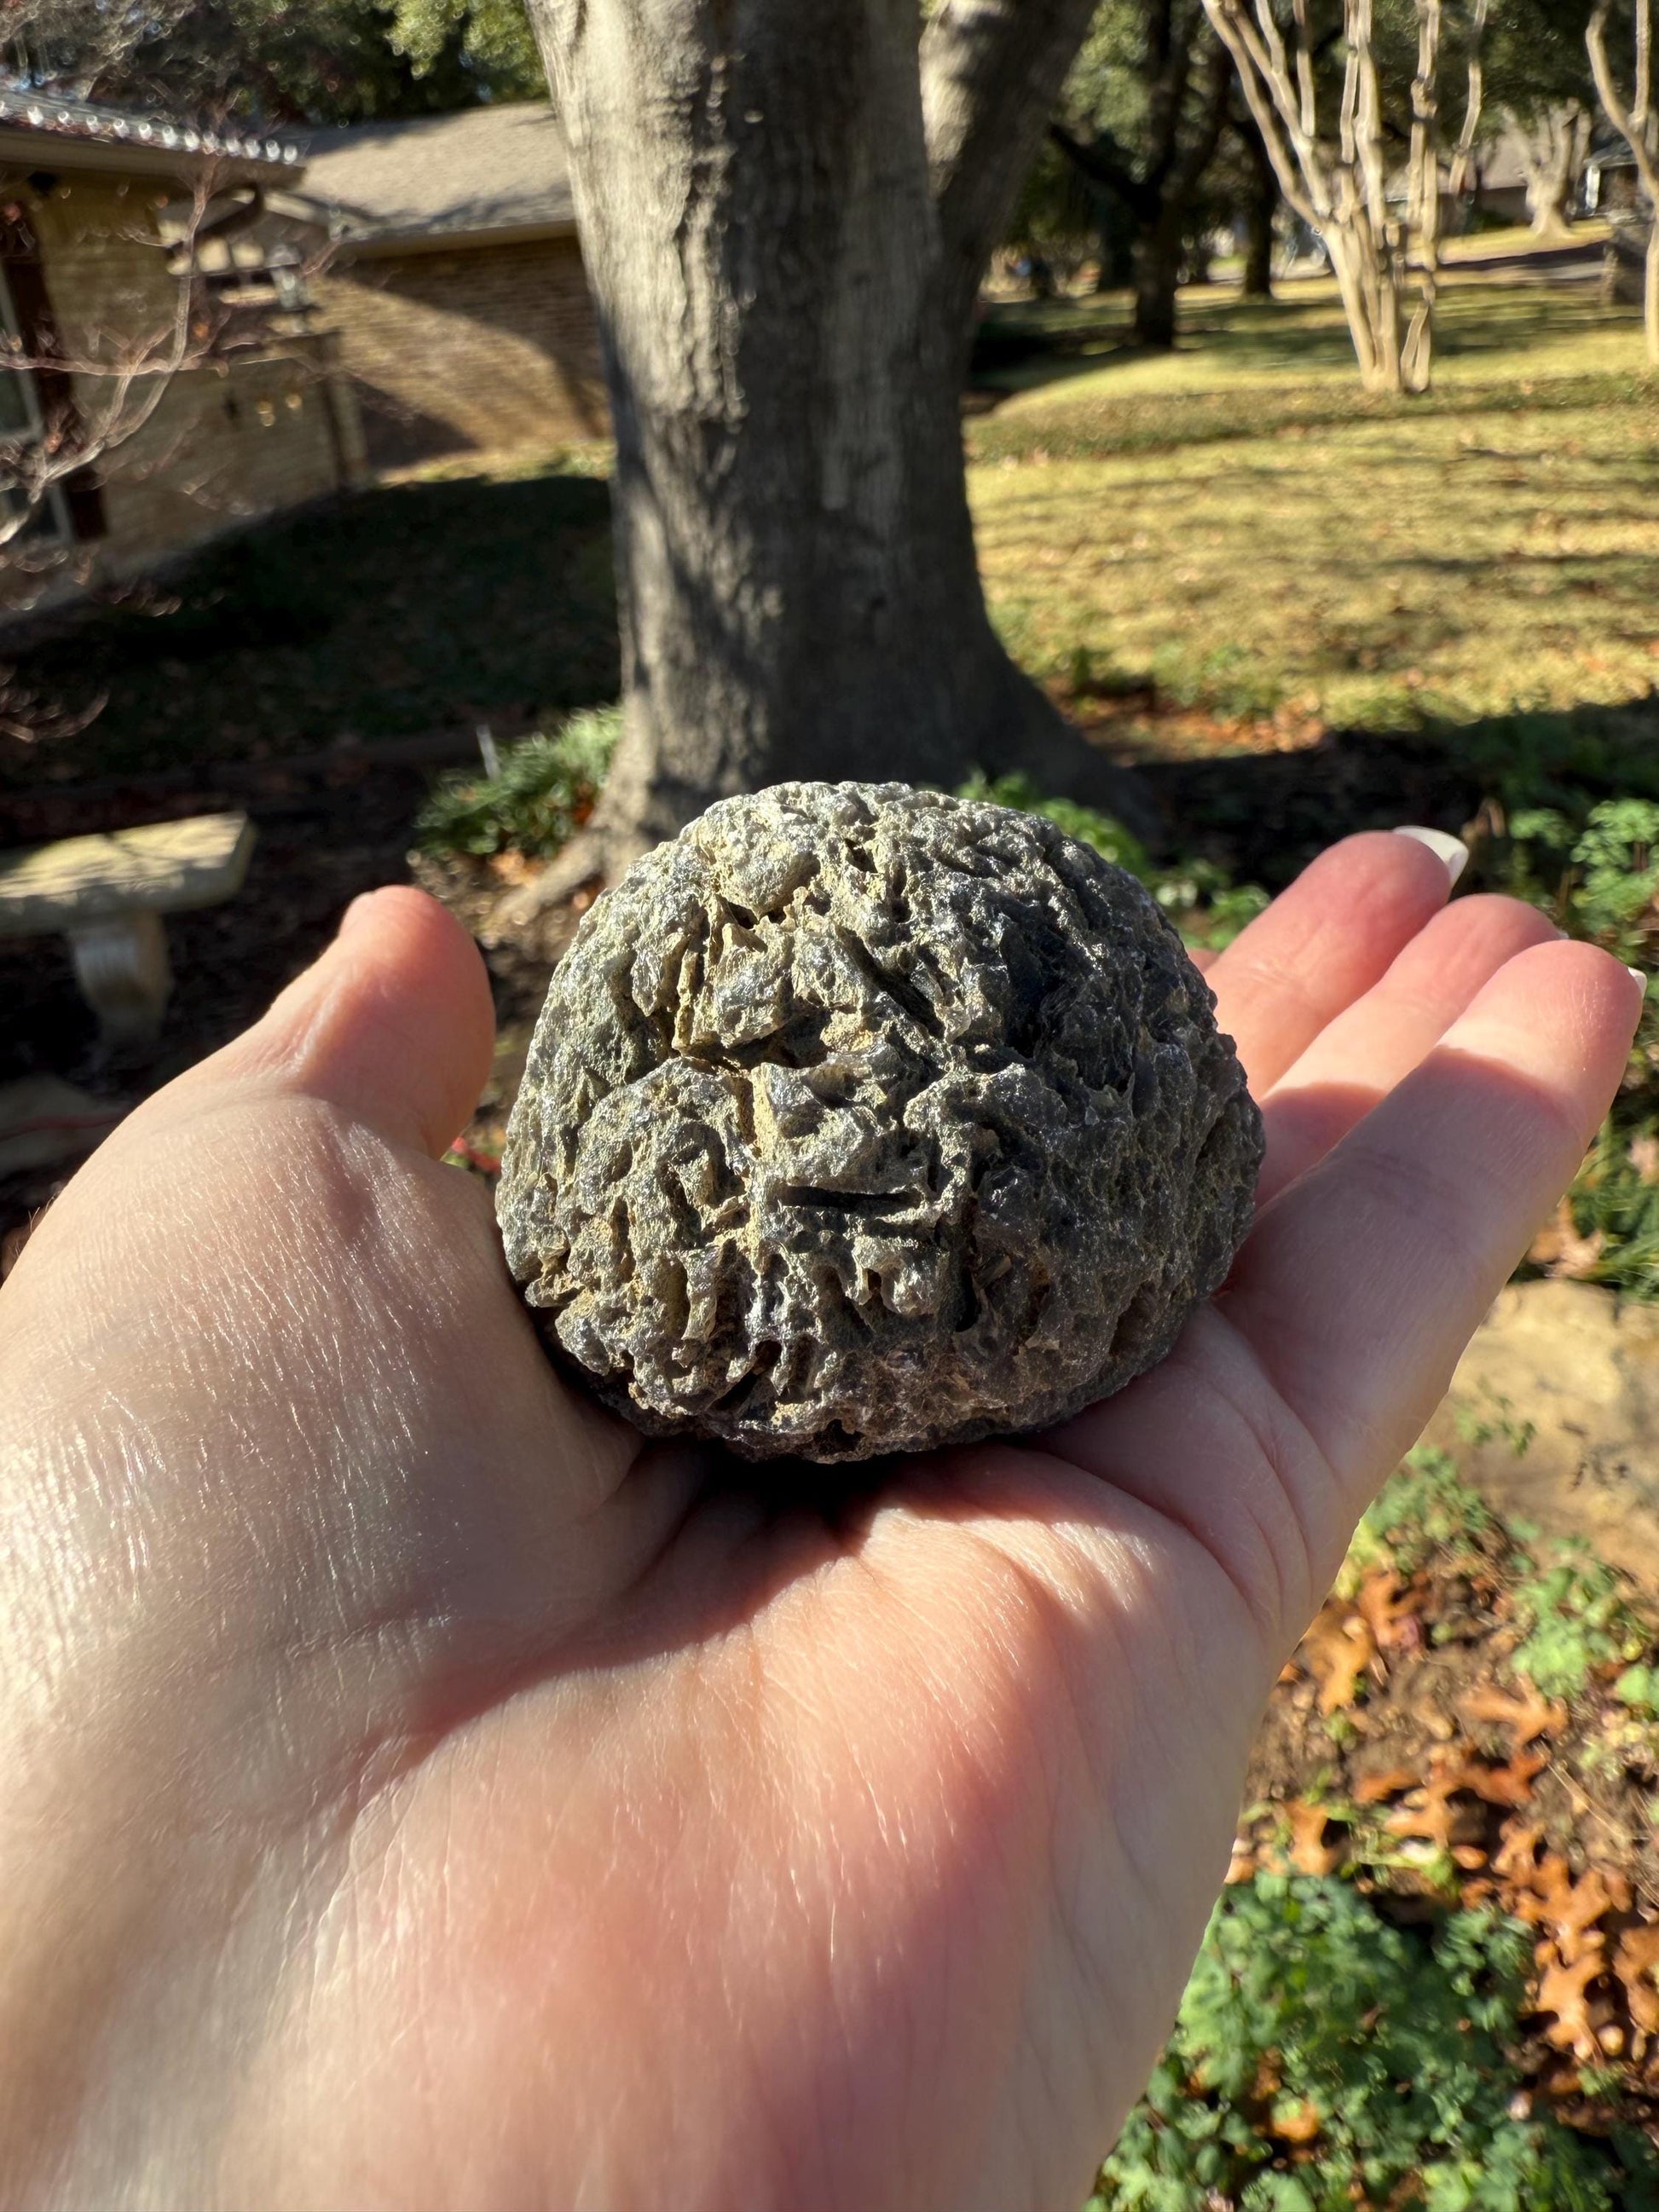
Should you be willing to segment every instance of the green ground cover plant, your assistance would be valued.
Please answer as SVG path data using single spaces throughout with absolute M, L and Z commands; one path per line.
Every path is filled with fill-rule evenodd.
M 1526 2004 L 1527 1930 L 1489 1911 L 1452 1913 L 1428 1930 L 1395 1926 L 1339 1879 L 1259 1875 L 1225 1892 L 1215 1910 L 1171 2035 L 1145 2097 L 1102 2169 L 1090 2212 L 1352 2212 L 1357 2205 L 1427 2212 L 1638 2212 L 1659 2204 L 1659 2158 L 1633 2129 L 1605 2148 L 1528 2103 L 1510 2055 Z
M 579 712 L 552 734 L 541 734 L 501 747 L 495 775 L 454 771 L 440 777 L 415 824 L 414 846 L 422 853 L 486 858 L 510 850 L 531 858 L 550 857 L 588 817 L 604 781 L 621 727 L 621 710 L 613 706 Z
M 1349 1666 L 1344 1702 L 1311 1718 L 1300 1765 L 1278 1732 L 1273 1713 L 1252 1766 L 1252 1790 L 1273 1792 L 1243 1815 L 1259 1841 L 1249 1872 L 1237 1868 L 1211 1921 L 1173 2032 L 1147 2092 L 1104 2164 L 1090 2212 L 1643 2212 L 1659 2204 L 1651 2101 L 1595 2041 L 1564 2062 L 1552 2009 L 1573 2002 L 1549 1982 L 1550 1947 L 1569 1928 L 1595 1948 L 1595 1964 L 1640 1978 L 1632 1954 L 1612 1960 L 1630 1922 L 1632 1895 L 1604 1856 L 1617 1826 L 1563 1836 L 1559 1823 L 1611 1787 L 1651 1774 L 1659 1714 L 1659 1621 L 1636 1602 L 1628 1583 L 1571 1542 L 1545 1542 L 1480 1497 L 1443 1451 L 1419 1448 L 1390 1477 L 1354 1538 L 1332 1601 L 1310 1630 L 1297 1659 L 1318 1675 L 1321 1623 L 1381 1624 L 1411 1602 L 1419 1629 L 1394 1663 L 1454 1684 L 1455 1709 L 1488 1745 L 1442 1749 L 1421 1724 L 1423 1692 L 1403 1684 L 1399 1699 L 1371 1699 L 1364 1670 Z M 1294 1725 L 1296 1668 L 1273 1692 L 1279 1730 Z M 1437 1792 L 1410 1789 L 1415 1773 L 1445 1777 L 1437 1795 L 1447 1838 L 1432 1844 Z M 1535 1786 L 1559 1767 L 1570 1784 L 1540 1811 Z M 1468 1603 L 1479 1591 L 1498 1636 L 1475 1633 Z M 1491 1895 L 1495 1865 L 1512 1884 L 1501 1904 Z M 1540 1850 L 1546 1828 L 1571 1856 Z

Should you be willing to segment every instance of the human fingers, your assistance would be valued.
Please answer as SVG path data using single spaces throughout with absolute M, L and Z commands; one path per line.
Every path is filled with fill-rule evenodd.
M 1249 1346 L 1314 1451 L 1296 1462 L 1304 1527 L 1334 1542 L 1386 1468 L 1410 1444 L 1447 1386 L 1458 1356 L 1543 1217 L 1573 1174 L 1620 1081 L 1641 1006 L 1640 983 L 1605 952 L 1566 941 L 1534 947 L 1504 963 L 1416 1069 L 1261 1215 L 1216 1311 Z
M 439 1157 L 467 1121 L 489 1073 L 494 1038 L 493 1009 L 483 963 L 470 936 L 438 902 L 410 886 L 389 886 L 353 902 L 337 938 L 322 957 L 283 992 L 259 1023 L 185 1078 L 181 1095 L 224 1083 L 326 1102 L 381 1136 Z
M 1234 1039 L 1255 1096 L 1261 1099 L 1332 1019 L 1380 980 L 1401 951 L 1444 904 L 1455 878 L 1452 862 L 1412 834 L 1365 833 L 1342 841 L 1316 859 L 1223 953 L 1206 976 L 1217 998 L 1217 1023 Z
M 1490 895 L 1462 898 L 1436 915 L 1401 951 L 1380 981 L 1327 1025 L 1263 1101 L 1267 1149 L 1256 1193 L 1262 1206 L 1320 1159 L 1419 1061 L 1506 961 L 1530 947 L 1552 941 L 1560 934 L 1543 913 L 1518 901 Z

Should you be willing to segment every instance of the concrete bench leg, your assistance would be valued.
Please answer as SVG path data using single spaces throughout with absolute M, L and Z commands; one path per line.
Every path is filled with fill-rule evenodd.
M 131 911 L 68 933 L 76 978 L 83 996 L 99 1017 L 102 1040 L 106 1045 L 152 1043 L 158 1032 L 172 985 L 163 922 L 156 912 L 147 908 Z

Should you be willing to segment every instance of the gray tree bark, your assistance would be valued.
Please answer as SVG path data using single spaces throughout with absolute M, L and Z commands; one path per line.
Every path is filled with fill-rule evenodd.
M 919 43 L 915 0 L 822 0 L 809 12 L 750 0 L 533 0 L 533 17 L 568 141 L 585 258 L 603 334 L 617 447 L 613 490 L 626 728 L 598 820 L 611 865 L 678 827 L 718 797 L 793 776 L 956 782 L 972 768 L 1024 769 L 1041 783 L 1146 820 L 1136 787 L 1079 738 L 1002 650 L 983 606 L 965 489 L 958 399 L 978 280 L 1089 15 L 1089 0 L 950 0 Z

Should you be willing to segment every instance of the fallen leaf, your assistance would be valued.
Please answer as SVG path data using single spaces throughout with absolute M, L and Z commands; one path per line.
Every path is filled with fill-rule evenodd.
M 1318 1685 L 1318 1707 L 1326 1717 L 1353 1703 L 1359 1683 L 1376 1653 L 1375 1641 L 1364 1621 L 1339 1600 L 1328 1601 L 1304 1637 L 1297 1654 Z
M 1422 1785 L 1422 1778 L 1416 1769 L 1401 1766 L 1363 1777 L 1355 1783 L 1352 1792 L 1354 1802 L 1362 1806 L 1373 1805 Z
M 1524 1747 L 1541 1736 L 1559 1735 L 1565 1729 L 1568 1717 L 1565 1706 L 1559 1701 L 1548 1699 L 1529 1685 L 1523 1696 L 1512 1697 L 1493 1686 L 1486 1686 L 1469 1692 L 1458 1700 L 1458 1710 L 1468 1720 L 1509 1729 L 1516 1747 Z
M 1492 1862 L 1493 1870 L 1499 1877 L 1516 1883 L 1530 1882 L 1535 1869 L 1537 1853 L 1543 1840 L 1542 1830 L 1516 1822 L 1506 1823 L 1503 1839 Z
M 1595 1231 L 1588 1237 L 1579 1235 L 1572 1217 L 1569 1199 L 1563 1197 L 1552 1220 L 1536 1235 L 1526 1257 L 1534 1264 L 1543 1267 L 1552 1279 L 1579 1279 L 1591 1273 L 1601 1255 L 1604 1241 L 1601 1230 Z
M 1549 1763 L 1543 1754 L 1517 1749 L 1507 1765 L 1498 1768 L 1474 1760 L 1464 1763 L 1459 1778 L 1460 1785 L 1492 1805 L 1516 1809 L 1531 1801 L 1533 1780 Z
M 1631 1890 L 1626 1878 L 1615 1869 L 1590 1869 L 1575 1881 L 1563 1855 L 1549 1852 L 1530 1870 L 1525 1887 L 1519 1887 L 1512 1906 L 1516 1917 L 1547 1931 L 1562 1963 L 1574 1966 L 1592 1953 L 1600 1957 L 1606 1936 L 1595 1924 L 1608 1911 L 1625 1911 L 1630 1909 Z
M 1387 1832 L 1403 1839 L 1419 1838 L 1449 1854 L 1457 1844 L 1474 1844 L 1482 1830 L 1481 1818 L 1474 1808 L 1454 1802 L 1464 1786 L 1464 1762 L 1437 1756 L 1426 1784 L 1409 1794 L 1401 1806 L 1389 1815 L 1384 1823 Z
M 1316 2139 L 1320 2133 L 1322 2124 L 1316 2110 L 1310 2101 L 1305 2100 L 1292 2108 L 1275 2110 L 1268 2122 L 1268 2132 L 1277 2139 L 1294 2144 L 1305 2144 Z
M 1603 1963 L 1599 1949 L 1569 1964 L 1552 1957 L 1540 1978 L 1537 2002 L 1538 2012 L 1554 2015 L 1553 2024 L 1546 2029 L 1546 2039 L 1557 2049 L 1570 2050 L 1581 2060 L 1595 2060 L 1602 2055 L 1584 1993 L 1601 1970 Z
M 1414 1588 L 1402 1585 L 1398 1576 L 1388 1569 L 1377 1569 L 1365 1577 L 1356 1596 L 1355 1607 L 1381 1651 L 1419 1648 L 1424 1638 L 1418 1613 L 1420 1593 Z
M 1287 1807 L 1291 1833 L 1291 1863 L 1296 1872 L 1310 1876 L 1324 1876 L 1334 1873 L 1341 1863 L 1343 1854 L 1340 1847 L 1328 1846 L 1323 1839 L 1329 1816 L 1325 1807 L 1299 1798 Z
M 1632 2021 L 1645 2035 L 1659 2034 L 1659 1924 L 1646 1922 L 1623 1931 L 1613 1960 L 1613 1969 L 1624 1987 Z

